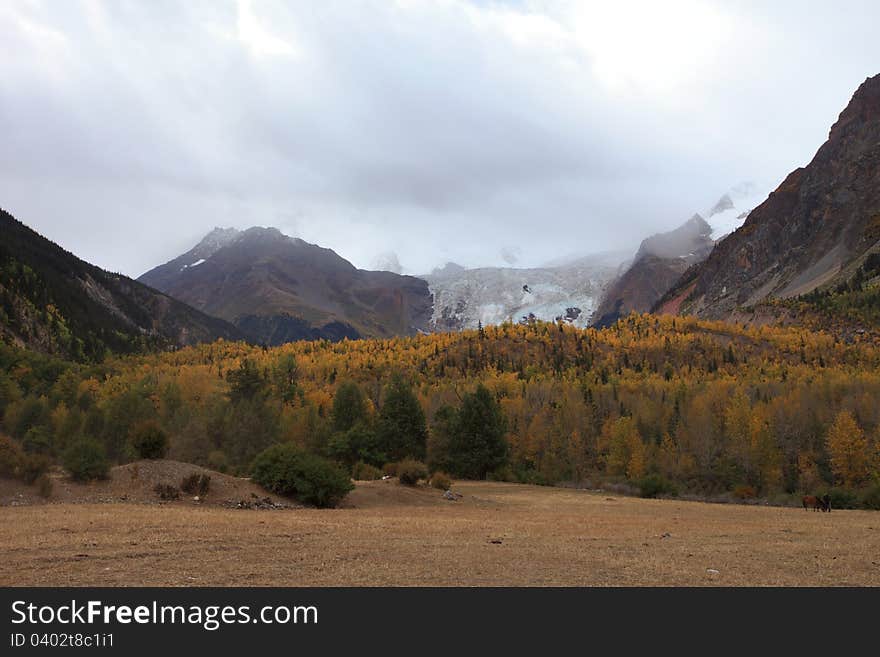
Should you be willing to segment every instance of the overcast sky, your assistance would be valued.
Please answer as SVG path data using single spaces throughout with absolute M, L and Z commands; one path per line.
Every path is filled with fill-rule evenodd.
M 214 226 L 270 226 L 334 249 L 360 267 L 397 262 L 409 273 L 421 273 L 450 259 L 465 265 L 534 265 L 563 255 L 634 247 L 650 232 L 672 228 L 743 180 L 769 191 L 792 169 L 808 162 L 860 82 L 880 71 L 880 2 L 708 2 L 602 2 L 413 0 L 260 2 L 2 0 L 0 9 L 0 206 L 87 261 L 134 276 L 183 252 Z

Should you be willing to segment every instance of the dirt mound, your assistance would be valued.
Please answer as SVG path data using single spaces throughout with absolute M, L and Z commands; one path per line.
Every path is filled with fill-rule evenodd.
M 37 494 L 36 488 L 16 481 L 0 480 L 0 505 L 21 505 L 47 503 L 110 503 L 119 502 L 225 506 L 233 508 L 279 508 L 299 506 L 296 502 L 279 496 L 271 495 L 248 479 L 231 476 L 191 464 L 169 460 L 142 460 L 112 468 L 106 480 L 83 483 L 72 481 L 60 468 L 48 473 L 53 483 L 52 493 L 48 499 L 44 499 Z M 197 497 L 180 490 L 178 500 L 161 500 L 156 491 L 157 485 L 179 489 L 183 479 L 192 474 L 205 475 L 211 478 L 208 493 Z
M 444 499 L 444 491 L 432 488 L 426 485 L 410 486 L 401 485 L 396 478 L 391 479 L 372 481 L 356 481 L 356 487 L 343 501 L 340 506 L 344 508 L 355 508 L 362 509 L 387 507 L 438 506 L 453 507 L 457 505 L 473 505 L 477 500 L 469 496 L 459 497 L 453 500 Z

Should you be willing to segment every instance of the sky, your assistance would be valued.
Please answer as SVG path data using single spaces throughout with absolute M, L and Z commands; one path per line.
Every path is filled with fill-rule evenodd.
M 793 168 L 807 164 L 861 81 L 880 72 L 880 3 L 856 2 L 666 0 L 657 2 L 399 0 L 193 1 L 4 0 L 0 7 L 0 207 L 77 255 L 107 269 L 135 276 L 184 252 L 214 227 L 268 226 L 332 249 L 362 268 L 387 267 L 418 275 L 451 260 L 467 266 L 534 266 L 570 255 L 635 248 L 645 235 L 673 228 L 743 182 L 769 193 Z

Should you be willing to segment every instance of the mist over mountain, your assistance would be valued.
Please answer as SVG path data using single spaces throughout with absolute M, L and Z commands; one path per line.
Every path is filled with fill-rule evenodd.
M 756 198 L 762 198 L 757 185 L 746 182 L 741 183 L 722 195 L 719 199 L 705 214 L 708 220 L 698 212 L 676 229 L 653 235 L 643 240 L 631 263 L 619 277 L 609 284 L 591 322 L 598 327 L 608 326 L 631 312 L 648 312 L 665 293 L 676 284 L 683 273 L 709 256 L 716 244 L 745 221 Z

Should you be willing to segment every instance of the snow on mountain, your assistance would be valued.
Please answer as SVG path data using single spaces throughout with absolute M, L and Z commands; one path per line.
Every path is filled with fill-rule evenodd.
M 182 271 L 185 269 L 198 266 L 205 262 L 205 258 L 200 258 L 200 259 L 193 263 L 188 265 L 183 265 L 180 270 Z
M 195 256 L 203 261 L 211 256 L 222 248 L 236 241 L 241 235 L 241 231 L 235 228 L 223 228 L 215 227 L 212 231 L 205 236 L 187 255 L 191 255 Z M 195 266 L 194 264 L 188 266 Z
M 736 230 L 744 223 L 749 213 L 766 199 L 769 192 L 756 184 L 751 182 L 744 182 L 736 186 L 723 195 L 712 209 L 708 210 L 704 215 L 712 228 L 711 238 L 717 242 Z
M 608 262 L 608 258 L 598 258 L 596 263 L 587 257 L 567 266 L 526 269 L 508 268 L 491 268 L 465 269 L 452 262 L 424 277 L 434 297 L 434 306 L 431 324 L 434 330 L 459 330 L 476 328 L 479 324 L 492 325 L 510 321 L 517 322 L 533 318 L 545 321 L 560 319 L 580 327 L 586 327 L 606 286 L 617 274 L 620 262 Z

